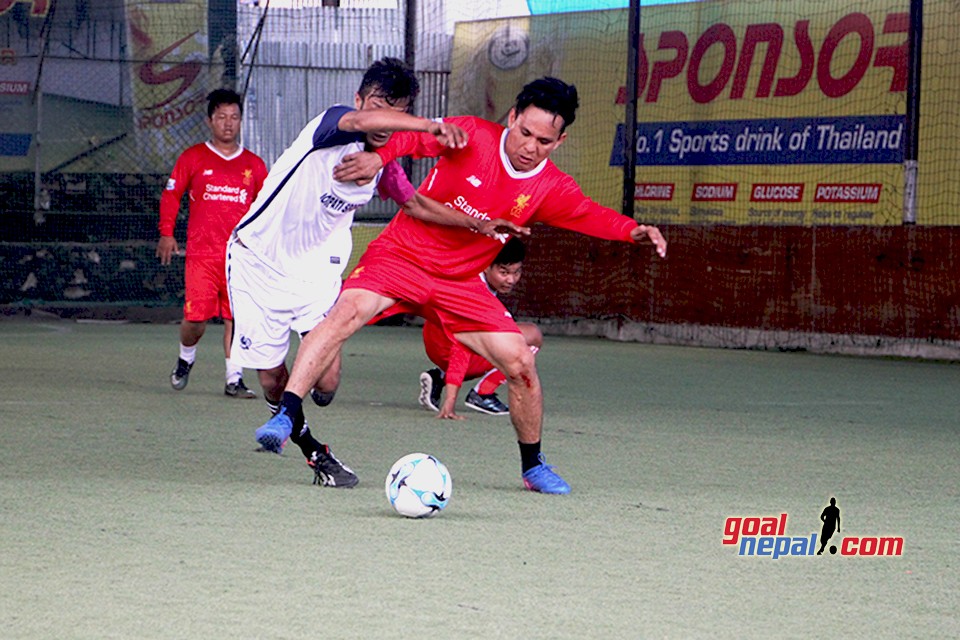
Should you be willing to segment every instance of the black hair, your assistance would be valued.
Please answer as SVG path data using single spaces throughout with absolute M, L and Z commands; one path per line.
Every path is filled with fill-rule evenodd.
M 365 73 L 361 82 L 358 93 L 362 99 L 374 94 L 383 97 L 391 106 L 404 99 L 409 99 L 407 111 L 412 111 L 414 101 L 420 90 L 419 84 L 412 70 L 401 60 L 391 57 L 385 57 L 371 65 Z
M 213 91 L 207 95 L 208 104 L 207 113 L 210 119 L 217 107 L 226 104 L 236 104 L 239 108 L 241 116 L 243 109 L 242 99 L 238 93 L 232 90 L 224 88 L 220 88 Z
M 521 263 L 525 258 L 525 244 L 516 237 L 511 237 L 505 244 L 491 264 L 494 265 L 507 265 Z
M 560 117 L 564 121 L 560 130 L 561 134 L 567 126 L 573 124 L 579 104 L 578 95 L 576 87 L 553 77 L 544 77 L 526 84 L 516 98 L 515 110 L 518 115 L 531 105 Z

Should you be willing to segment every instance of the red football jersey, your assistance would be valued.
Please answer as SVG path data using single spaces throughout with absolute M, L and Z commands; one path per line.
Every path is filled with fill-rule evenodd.
M 419 188 L 419 192 L 447 206 L 481 219 L 504 219 L 526 226 L 539 222 L 610 240 L 630 241 L 630 231 L 638 225 L 635 221 L 610 208 L 604 207 L 585 196 L 573 178 L 559 169 L 548 159 L 529 172 L 516 172 L 503 150 L 504 126 L 475 117 L 452 117 L 444 120 L 461 126 L 469 135 L 469 144 L 461 150 L 442 147 L 431 134 L 416 132 L 395 132 L 386 146 L 377 150 L 385 164 L 400 156 L 441 157 Z M 419 220 L 400 212 L 370 246 L 378 245 L 422 267 L 429 273 L 454 278 L 474 278 L 489 265 L 503 246 L 501 241 L 478 234 L 472 230 Z
M 161 236 L 172 236 L 183 193 L 187 192 L 190 199 L 186 251 L 188 256 L 225 259 L 226 245 L 230 233 L 248 209 L 260 190 L 267 175 L 266 165 L 257 155 L 241 147 L 233 156 L 225 157 L 206 142 L 189 147 L 179 157 L 160 200 L 160 218 L 159 229 Z

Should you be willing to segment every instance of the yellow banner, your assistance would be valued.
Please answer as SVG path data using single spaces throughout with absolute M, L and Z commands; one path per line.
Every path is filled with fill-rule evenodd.
M 152 173 L 169 172 L 175 158 L 184 148 L 205 139 L 208 133 L 204 124 L 206 113 L 206 95 L 215 87 L 208 52 L 207 25 L 207 3 L 198 0 L 164 1 L 126 0 L 126 13 L 129 41 L 133 50 L 131 68 L 134 112 L 134 128 L 141 171 Z
M 858 3 L 731 1 L 642 7 L 642 40 L 638 63 L 638 128 L 635 202 L 637 218 L 660 223 L 781 224 L 902 224 L 909 4 L 906 0 L 868 0 Z M 555 153 L 556 164 L 576 177 L 588 195 L 608 206 L 620 209 L 623 188 L 625 89 L 628 11 L 618 10 L 529 17 L 458 24 L 456 30 L 450 113 L 472 113 L 502 122 L 524 82 L 551 74 L 578 86 L 581 106 L 567 142 Z M 924 58 L 924 91 L 956 86 L 956 71 L 934 42 L 954 40 L 960 21 L 942 2 L 927 12 L 925 40 L 934 51 Z M 930 118 L 920 136 L 932 144 L 952 140 L 937 155 L 956 167 L 955 121 Z M 920 199 L 942 196 L 946 172 L 941 179 L 921 181 Z M 940 214 L 939 224 L 960 224 L 960 213 Z

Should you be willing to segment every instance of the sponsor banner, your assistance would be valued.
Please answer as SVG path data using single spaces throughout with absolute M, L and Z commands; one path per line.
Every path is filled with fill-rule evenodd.
M 196 0 L 183 0 L 175 2 L 168 0 L 126 0 L 126 15 L 128 34 L 133 50 L 131 69 L 134 101 L 133 123 L 141 171 L 152 173 L 168 173 L 176 156 L 188 146 L 209 137 L 205 122 L 206 110 L 206 96 L 214 86 L 208 51 L 207 26 L 207 3 Z
M 29 15 L 33 17 L 42 17 L 46 16 L 53 0 L 0 0 L 0 17 L 13 8 L 15 4 L 20 3 L 25 5 L 29 5 Z
M 909 3 L 905 0 L 866 0 L 856 5 L 799 0 L 788 4 L 759 0 L 730 0 L 644 7 L 638 56 L 636 174 L 636 217 L 654 223 L 788 224 L 902 224 Z M 565 142 L 552 157 L 560 167 L 575 176 L 587 195 L 614 209 L 622 206 L 624 147 L 626 9 L 456 23 L 449 113 L 468 113 L 503 122 L 524 82 L 549 74 L 578 86 L 581 108 Z M 960 18 L 945 9 L 930 7 L 927 43 L 933 30 L 946 39 L 960 27 Z M 788 199 L 756 199 L 754 185 L 803 185 Z M 952 72 L 924 71 L 924 96 L 943 95 Z M 954 192 L 934 184 L 948 179 L 924 173 L 919 196 Z M 935 138 L 921 130 L 920 141 L 954 140 L 944 132 Z M 722 198 L 703 185 L 730 185 Z M 949 124 L 928 118 L 925 127 L 947 129 Z M 946 159 L 959 155 L 952 141 Z M 669 196 L 655 187 L 672 184 Z M 778 203 L 777 208 L 757 207 L 761 202 Z
M 737 183 L 718 183 L 712 184 L 698 183 L 693 185 L 693 190 L 691 196 L 691 201 L 696 202 L 710 202 L 735 201 L 738 187 Z
M 656 200 L 669 201 L 673 199 L 675 185 L 666 183 L 651 183 L 639 184 L 635 184 L 634 200 Z
M 37 105 L 32 102 L 34 83 L 37 71 L 36 56 L 25 56 L 23 52 L 10 47 L 2 47 L 0 51 L 0 171 L 32 171 L 33 165 L 29 157 L 36 127 Z M 0 16 L 4 11 L 4 5 L 0 2 Z
M 903 163 L 903 138 L 905 122 L 902 116 L 856 116 L 852 117 L 716 121 L 700 123 L 639 123 L 636 147 L 637 166 L 666 165 L 771 165 L 794 164 L 852 164 L 861 163 L 884 164 Z M 610 166 L 622 166 L 624 162 L 624 126 L 617 125 L 610 161 Z

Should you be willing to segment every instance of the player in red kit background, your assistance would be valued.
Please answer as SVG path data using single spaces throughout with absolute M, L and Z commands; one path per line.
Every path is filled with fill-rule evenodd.
M 421 309 L 420 315 L 434 314 L 456 339 L 507 375 L 510 413 L 520 450 L 523 485 L 529 490 L 543 493 L 568 494 L 571 486 L 547 464 L 541 450 L 543 397 L 534 357 L 511 316 L 477 276 L 494 259 L 506 240 L 484 237 L 463 228 L 438 225 L 399 213 L 365 252 L 355 270 L 344 282 L 342 294 L 326 319 L 302 343 L 278 413 L 264 428 L 274 425 L 281 431 L 301 409 L 302 398 L 330 365 L 343 343 L 375 314 L 400 301 Z M 507 127 L 475 117 L 444 118 L 469 133 L 468 145 L 445 149 L 417 133 L 396 133 L 383 148 L 346 158 L 333 175 L 341 181 L 369 178 L 386 162 L 403 155 L 441 158 L 418 189 L 420 193 L 479 220 L 502 219 L 520 225 L 543 223 L 605 239 L 629 242 L 651 241 L 661 257 L 666 255 L 666 242 L 657 227 L 640 224 L 587 198 L 574 180 L 551 163 L 548 156 L 566 139 L 566 127 L 573 123 L 578 102 L 576 88 L 554 78 L 544 78 L 525 85 L 510 113 Z
M 229 358 L 232 336 L 232 314 L 229 303 L 225 270 L 226 244 L 231 232 L 256 197 L 267 174 L 266 166 L 258 156 L 242 147 L 239 142 L 242 114 L 242 100 L 236 92 L 219 88 L 208 95 L 208 123 L 212 139 L 188 148 L 178 159 L 160 200 L 160 236 L 156 252 L 163 265 L 170 264 L 172 254 L 178 253 L 178 245 L 173 234 L 182 196 L 186 192 L 189 198 L 185 269 L 185 293 L 184 316 L 180 326 L 180 350 L 177 364 L 170 377 L 172 387 L 177 390 L 185 389 L 196 355 L 197 345 L 204 333 L 208 320 L 219 316 L 224 322 L 225 395 L 236 398 L 255 398 L 242 381 L 242 368 L 232 365 Z

